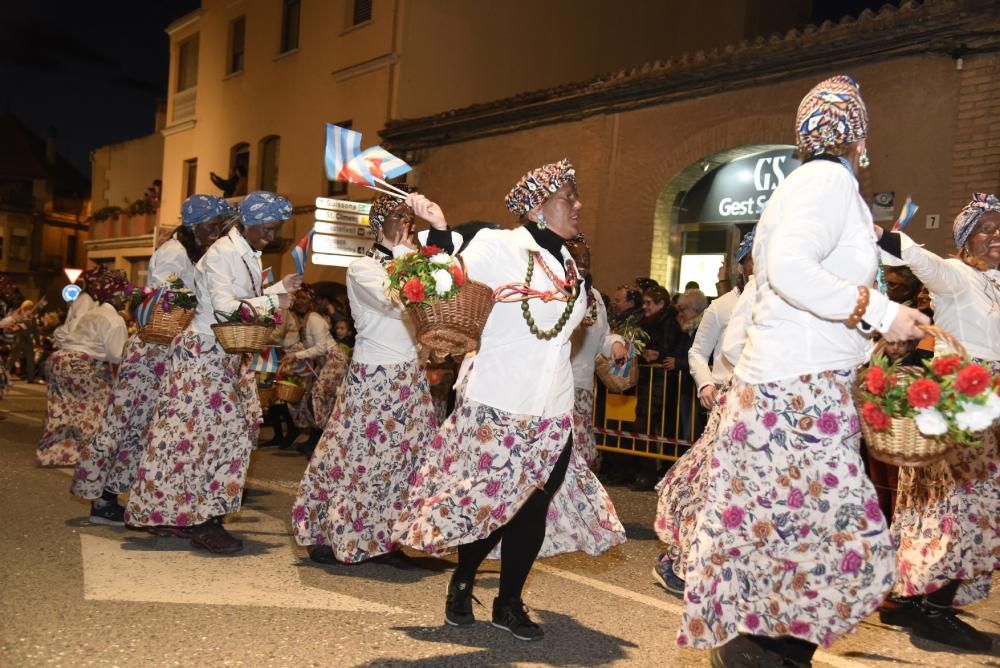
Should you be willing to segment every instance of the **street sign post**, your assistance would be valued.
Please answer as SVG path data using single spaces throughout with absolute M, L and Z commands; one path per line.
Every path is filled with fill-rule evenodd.
M 78 268 L 64 268 L 64 272 L 70 284 L 77 282 L 76 281 L 83 272 L 83 270 Z
M 76 300 L 81 292 L 81 288 L 73 283 L 64 286 L 61 292 L 61 295 L 65 302 L 70 303 Z
M 322 210 L 340 211 L 350 213 L 365 215 L 369 213 L 371 205 L 366 202 L 358 202 L 322 197 L 315 198 L 315 205 L 317 209 Z
M 316 220 L 330 222 L 341 222 L 359 225 L 368 225 L 368 218 L 367 214 L 330 210 L 316 209 L 315 214 Z

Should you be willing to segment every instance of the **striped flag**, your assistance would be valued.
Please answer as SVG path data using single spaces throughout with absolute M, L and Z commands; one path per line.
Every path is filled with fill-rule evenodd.
M 361 133 L 328 123 L 326 127 L 325 168 L 328 180 L 345 180 L 341 174 L 345 166 L 360 153 Z
M 311 230 L 291 249 L 291 254 L 296 267 L 296 270 L 299 275 L 304 275 L 308 247 L 314 232 Z
M 272 267 L 268 267 L 262 270 L 262 284 L 266 287 L 274 283 L 275 281 L 273 272 Z
M 280 366 L 277 353 L 275 346 L 267 346 L 265 352 L 254 354 L 251 364 L 252 371 L 262 373 L 277 373 Z
M 902 206 L 900 214 L 893 226 L 891 231 L 896 232 L 901 231 L 906 228 L 906 227 L 915 214 L 919 207 L 915 202 L 913 202 L 910 196 L 908 196 Z
M 150 322 L 152 313 L 165 289 L 161 288 L 151 293 L 144 298 L 143 302 L 136 307 L 133 314 L 135 321 L 140 328 L 145 326 Z
M 385 180 L 393 179 L 410 171 L 412 167 L 380 146 L 373 146 L 363 151 L 348 163 L 346 168 L 353 178 L 359 176 L 369 184 L 374 184 L 374 178 Z M 352 179 L 351 182 L 357 182 Z

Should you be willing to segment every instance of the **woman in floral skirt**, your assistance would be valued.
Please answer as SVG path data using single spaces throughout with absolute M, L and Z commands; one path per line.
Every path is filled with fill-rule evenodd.
M 895 579 L 894 554 L 873 486 L 865 475 L 859 452 L 859 422 L 850 393 L 856 367 L 865 362 L 871 345 L 858 328 L 867 322 L 890 340 L 919 338 L 926 316 L 871 290 L 879 263 L 869 208 L 858 190 L 857 169 L 867 166 L 868 116 L 857 85 L 850 77 L 838 76 L 819 83 L 801 101 L 796 120 L 797 144 L 804 163 L 775 190 L 758 224 L 753 250 L 757 291 L 753 320 L 718 422 L 704 494 L 686 561 L 684 606 L 677 644 L 712 650 L 711 661 L 716 668 L 738 666 L 809 666 L 817 645 L 827 646 L 850 630 L 880 605 Z
M 99 266 L 85 272 L 88 291 L 99 306 L 88 311 L 78 319 L 48 363 L 48 398 L 45 428 L 37 449 L 36 458 L 38 466 L 74 466 L 79 459 L 82 447 L 98 432 L 111 389 L 113 378 L 111 366 L 121 362 L 124 345 L 128 337 L 126 323 L 117 312 L 127 292 L 127 282 L 124 272 Z
M 990 637 L 960 619 L 953 608 L 987 598 L 994 570 L 1000 567 L 1000 451 L 998 447 L 998 425 L 985 430 L 980 447 L 952 447 L 945 461 L 923 467 L 901 467 L 899 477 L 899 490 L 891 532 L 897 551 L 898 578 L 891 598 L 879 613 L 883 622 L 910 628 L 915 636 L 969 651 L 988 652 L 992 644 Z M 919 246 L 903 233 L 882 233 L 880 244 L 887 253 L 886 262 L 904 262 L 931 292 L 936 324 L 956 338 L 974 359 L 997 374 L 1000 370 L 1000 200 L 991 194 L 978 192 L 954 220 L 953 235 L 959 257 L 945 260 Z M 948 348 L 943 340 L 935 343 L 939 364 L 948 364 Z
M 133 526 L 168 527 L 179 536 L 189 536 L 193 546 L 216 553 L 240 552 L 243 542 L 229 534 L 222 525 L 223 516 L 240 510 L 244 484 L 261 417 L 254 377 L 247 356 L 225 353 L 210 326 L 217 322 L 216 313 L 232 314 L 241 307 L 240 300 L 250 303 L 258 312 L 269 313 L 289 303 L 289 293 L 296 291 L 302 277 L 293 274 L 263 290 L 260 254 L 274 239 L 293 210 L 287 199 L 262 190 L 249 194 L 239 205 L 240 222 L 210 248 L 195 267 L 197 306 L 193 322 L 170 346 L 168 366 L 158 396 L 145 452 L 139 464 L 127 505 L 126 522 Z
M 102 426 L 93 439 L 83 445 L 71 489 L 73 495 L 92 501 L 90 516 L 91 523 L 124 526 L 125 508 L 118 503 L 118 495 L 127 492 L 133 482 L 138 461 L 146 447 L 146 438 L 161 380 L 166 372 L 169 346 L 155 343 L 146 343 L 136 334 L 128 339 L 111 398 L 104 411 Z M 182 226 L 155 251 L 150 261 L 147 283 L 150 288 L 160 288 L 176 278 L 188 289 L 194 290 L 195 264 L 220 235 L 224 221 L 236 212 L 224 200 L 215 196 L 195 194 L 189 197 L 182 206 Z
M 751 312 L 756 293 L 753 271 L 752 249 L 754 234 L 752 230 L 743 237 L 734 257 L 739 266 L 742 284 L 726 295 L 737 295 L 735 303 L 729 304 L 725 297 L 716 300 L 706 312 L 689 353 L 690 365 L 702 406 L 711 410 L 705 429 L 694 445 L 673 464 L 657 486 L 658 500 L 654 529 L 666 548 L 657 558 L 653 571 L 655 581 L 672 594 L 682 595 L 684 590 L 683 576 L 692 533 L 703 499 L 703 486 L 708 477 L 705 473 L 711 461 L 712 446 L 723 409 L 724 389 L 730 383 L 733 367 L 739 358 L 751 320 Z M 710 351 L 713 358 L 713 368 L 709 370 L 706 353 Z
M 464 380 L 454 412 L 430 443 L 431 453 L 414 486 L 401 540 L 414 548 L 437 554 L 458 547 L 458 564 L 447 591 L 444 620 L 454 627 L 474 624 L 471 604 L 474 578 L 481 563 L 502 539 L 500 592 L 493 605 L 492 624 L 523 640 L 538 640 L 543 630 L 530 618 L 522 601 L 523 585 L 547 536 L 547 514 L 573 459 L 572 420 L 574 397 L 570 336 L 585 315 L 587 303 L 577 269 L 564 242 L 580 234 L 575 169 L 565 160 L 530 171 L 514 186 L 506 200 L 507 208 L 520 218 L 521 226 L 513 230 L 481 230 L 462 254 L 471 279 L 487 284 L 499 295 L 482 333 L 480 350 L 463 364 Z M 564 519 L 571 524 L 557 534 L 575 544 L 573 533 L 594 530 L 615 534 L 620 527 L 604 491 L 581 457 L 575 472 L 590 498 Z M 432 224 L 430 243 L 449 248 L 446 221 L 440 207 L 418 194 L 407 198 L 418 214 Z M 604 352 L 623 362 L 627 350 L 619 340 Z
M 410 237 L 414 211 L 390 196 L 379 196 L 372 204 L 368 218 L 377 240 L 366 256 L 351 263 L 347 273 L 347 290 L 357 334 L 351 363 L 328 422 L 302 479 L 292 511 L 292 527 L 297 543 L 307 546 L 311 560 L 321 563 L 356 563 L 394 552 L 398 546 L 393 538 L 399 516 L 410 504 L 410 488 L 416 483 L 421 462 L 420 451 L 427 446 L 437 427 L 426 371 L 418 359 L 412 324 L 403 308 L 386 294 L 389 279 L 385 266 L 394 258 L 414 251 Z
M 314 287 L 303 284 L 296 294 L 291 311 L 300 322 L 299 330 L 301 337 L 301 341 L 295 350 L 289 351 L 283 359 L 282 366 L 286 372 L 296 373 L 304 385 L 305 392 L 301 400 L 287 406 L 296 429 L 313 430 L 307 442 L 301 446 L 301 451 L 308 456 L 312 453 L 326 423 L 318 421 L 313 411 L 313 394 L 318 375 L 324 366 L 330 349 L 337 347 L 325 318 L 314 307 L 317 296 Z

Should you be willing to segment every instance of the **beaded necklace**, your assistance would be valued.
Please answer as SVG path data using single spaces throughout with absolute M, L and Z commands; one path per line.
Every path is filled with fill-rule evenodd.
M 522 301 L 522 314 L 532 334 L 541 340 L 550 340 L 559 334 L 565 326 L 573 310 L 578 294 L 578 284 L 574 264 L 570 263 L 567 268 L 565 281 L 558 278 L 545 263 L 539 252 L 529 253 L 527 271 L 524 286 L 530 286 L 533 275 L 534 262 L 538 262 L 547 276 L 565 297 L 567 303 L 559 319 L 553 328 L 545 330 L 539 328 L 530 312 L 528 300 L 530 296 Z
M 245 259 L 241 256 L 241 260 L 245 268 L 250 279 L 251 285 L 253 292 L 254 296 L 259 296 L 263 294 L 262 289 L 262 284 L 260 289 L 258 287 L 251 270 Z

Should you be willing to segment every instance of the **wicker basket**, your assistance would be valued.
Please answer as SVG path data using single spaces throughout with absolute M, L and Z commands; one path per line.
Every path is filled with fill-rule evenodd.
M 258 352 L 263 347 L 268 344 L 273 327 L 259 322 L 243 323 L 234 323 L 228 322 L 215 324 L 211 326 L 215 335 L 226 352 L 232 354 L 253 353 Z M 238 300 L 242 304 L 246 304 L 250 309 L 255 320 L 259 317 L 257 310 L 248 301 Z
M 876 431 L 861 418 L 861 427 L 869 455 L 878 460 L 898 466 L 925 466 L 943 459 L 954 444 L 946 438 L 928 437 L 920 433 L 913 417 L 891 417 L 891 427 L 884 431 Z M 944 340 L 962 357 L 966 357 L 966 349 L 952 336 L 935 325 L 923 327 L 927 333 Z M 866 372 L 859 373 L 854 388 L 855 403 L 860 414 L 865 401 L 861 393 L 861 388 L 865 380 Z M 919 367 L 901 367 L 896 370 L 896 378 L 902 378 L 922 374 L 924 370 Z M 882 354 L 886 342 L 882 339 L 875 347 L 872 357 Z
M 258 385 L 257 387 L 259 402 L 262 410 L 265 411 L 270 405 L 274 397 L 275 390 L 273 386 L 269 387 Z
M 493 291 L 489 286 L 475 281 L 467 280 L 452 298 L 447 300 L 439 300 L 431 304 L 410 304 L 407 308 L 415 325 L 417 340 L 434 351 L 459 355 L 475 351 L 479 346 L 481 334 L 493 306 Z
M 166 313 L 158 305 L 153 308 L 149 323 L 139 331 L 139 338 L 146 343 L 169 345 L 175 337 L 186 329 L 193 319 L 195 314 L 195 309 L 173 307 Z
M 305 387 L 288 381 L 279 380 L 275 383 L 274 390 L 275 398 L 279 401 L 283 401 L 287 403 L 297 403 L 302 399 L 305 393 Z
M 609 393 L 617 394 L 621 394 L 637 385 L 638 379 L 638 358 L 632 360 L 631 366 L 627 375 L 623 376 L 612 373 L 614 362 L 603 354 L 599 354 L 596 359 L 595 368 L 597 376 L 606 387 Z

